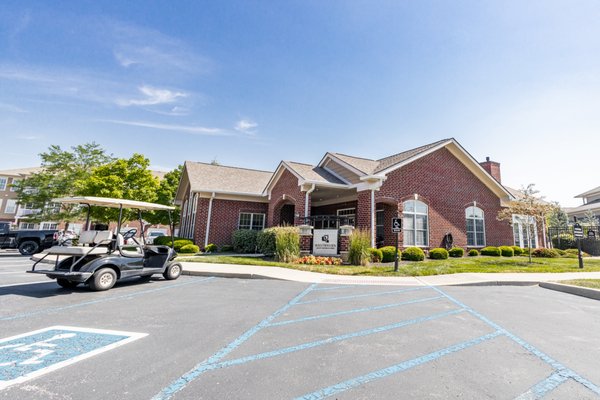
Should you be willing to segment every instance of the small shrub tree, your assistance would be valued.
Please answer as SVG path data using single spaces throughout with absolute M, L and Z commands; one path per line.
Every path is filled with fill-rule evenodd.
M 178 252 L 184 254 L 194 254 L 199 252 L 199 248 L 197 245 L 191 244 L 186 244 L 180 248 Z
M 459 258 L 463 257 L 464 255 L 464 249 L 459 247 L 452 247 L 448 252 L 450 257 Z
M 422 249 L 417 247 L 410 247 L 402 251 L 402 260 L 409 261 L 423 261 L 425 257 L 425 255 Z
M 256 245 L 257 231 L 253 230 L 235 230 L 232 236 L 232 241 L 233 247 L 235 252 L 242 253 L 254 253 L 256 250 Z
M 429 251 L 429 258 L 432 259 L 448 259 L 449 253 L 446 249 L 442 248 L 434 248 Z
M 507 257 L 513 257 L 514 255 L 514 250 L 512 247 L 508 246 L 500 246 L 499 249 L 501 253 L 502 256 Z
M 269 256 L 274 255 L 276 250 L 276 233 L 275 228 L 267 228 L 259 232 L 256 239 L 258 252 Z
M 381 250 L 382 254 L 382 262 L 391 262 L 395 261 L 395 257 L 394 252 L 395 254 L 396 248 L 393 246 L 384 246 L 386 247 L 382 247 L 378 250 Z M 401 256 L 401 252 L 402 251 L 398 250 L 398 257 L 400 260 Z
M 468 256 L 472 257 L 477 256 L 479 256 L 479 254 L 478 250 L 474 249 L 471 249 L 470 251 L 469 249 Z
M 484 247 L 480 252 L 481 255 L 490 256 L 501 256 L 501 251 L 497 247 L 491 246 L 487 246 L 489 247 Z
M 383 254 L 381 250 L 382 249 L 373 248 L 369 248 L 368 250 L 370 254 L 370 262 L 372 262 L 376 263 L 381 262 L 383 258 Z

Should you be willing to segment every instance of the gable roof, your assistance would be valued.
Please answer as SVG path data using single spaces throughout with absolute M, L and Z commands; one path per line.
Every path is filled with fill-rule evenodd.
M 41 171 L 43 169 L 40 167 L 25 167 L 27 168 L 23 168 L 4 170 L 0 170 L 0 176 L 16 176 L 14 177 L 23 176 L 27 176 Z
M 573 197 L 577 198 L 585 198 L 591 195 L 598 194 L 600 193 L 600 186 L 599 186 L 595 188 L 587 191 L 576 196 Z
M 295 172 L 297 176 L 306 181 L 313 182 L 331 183 L 338 184 L 345 184 L 345 183 L 323 168 L 313 165 L 295 162 L 287 161 L 283 163 Z
M 184 170 L 190 185 L 191 191 L 230 193 L 261 196 L 264 188 L 272 176 L 273 172 L 226 166 L 214 165 L 206 163 L 186 161 L 184 165 Z

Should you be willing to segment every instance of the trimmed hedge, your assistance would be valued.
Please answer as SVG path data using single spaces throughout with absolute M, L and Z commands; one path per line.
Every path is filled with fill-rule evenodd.
M 553 247 L 556 249 L 560 249 L 564 250 L 576 247 L 577 243 L 573 235 L 569 233 L 561 233 L 563 234 L 553 236 L 551 239 Z
M 256 250 L 257 234 L 259 233 L 255 230 L 237 230 L 233 232 L 232 239 L 233 248 L 235 252 L 242 253 L 254 253 Z
M 565 250 L 559 249 L 554 249 L 561 257 L 566 255 L 567 254 Z
M 171 246 L 171 237 L 170 235 L 166 236 L 160 236 L 155 238 L 153 242 L 153 245 L 162 245 Z M 181 240 L 187 240 L 186 238 L 180 237 L 174 237 L 174 241 Z
M 176 252 L 180 252 L 181 248 L 187 245 L 191 245 L 195 244 L 190 240 L 188 239 L 179 239 L 181 240 L 176 240 L 173 245 L 173 247 Z
M 481 255 L 490 256 L 497 256 L 497 257 L 501 256 L 501 252 L 499 248 L 492 246 L 487 246 L 489 247 L 484 247 L 480 252 Z
M 384 246 L 379 249 L 382 253 L 382 262 L 391 262 L 395 261 L 395 257 L 394 252 L 395 254 L 396 248 L 393 246 Z M 398 250 L 398 258 L 401 259 L 401 254 L 402 254 L 400 250 Z
M 275 228 L 268 228 L 258 232 L 256 239 L 257 249 L 258 252 L 269 256 L 274 255 L 276 250 L 276 233 Z
M 221 252 L 232 252 L 233 250 L 233 246 L 231 245 L 224 245 L 218 250 Z
M 197 245 L 191 244 L 187 244 L 183 246 L 182 246 L 178 252 L 184 254 L 194 254 L 199 252 L 199 248 Z
M 452 247 L 448 252 L 449 256 L 452 257 L 456 258 L 460 258 L 464 256 L 464 249 L 459 247 Z
M 570 258 L 577 258 L 578 256 L 578 249 L 566 249 L 563 257 Z M 582 252 L 582 257 L 588 257 L 591 256 L 587 253 L 583 251 Z
M 401 259 L 405 261 L 423 261 L 425 257 L 425 255 L 422 249 L 417 247 L 410 247 L 402 251 Z
M 381 250 L 376 248 L 369 248 L 368 250 L 370 254 L 370 262 L 372 262 L 376 263 L 381 262 L 383 258 L 383 254 Z
M 478 250 L 474 249 L 471 249 L 470 251 L 469 249 L 468 256 L 474 257 L 472 256 L 479 256 L 479 254 Z
M 553 249 L 542 248 L 538 248 L 538 249 L 533 250 L 532 255 L 533 257 L 550 258 L 558 258 L 559 254 Z
M 204 252 L 212 253 L 217 252 L 218 248 L 217 245 L 213 244 L 209 244 L 204 248 Z
M 429 258 L 432 259 L 448 259 L 449 255 L 449 252 L 444 248 L 434 248 L 429 251 Z
M 500 246 L 499 249 L 501 253 L 502 256 L 507 257 L 513 257 L 514 255 L 514 250 L 512 247 L 508 246 Z
M 511 246 L 511 247 L 513 250 L 515 256 L 519 256 L 524 254 L 525 250 L 518 246 Z

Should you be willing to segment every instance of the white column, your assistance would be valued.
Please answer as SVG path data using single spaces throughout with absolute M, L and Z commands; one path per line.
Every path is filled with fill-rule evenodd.
M 375 205 L 375 190 L 371 188 L 371 205 L 370 209 L 371 215 L 371 247 L 375 248 L 376 231 L 375 233 L 376 227 Z
M 213 192 L 209 201 L 208 214 L 207 216 L 206 231 L 204 244 L 205 248 L 208 244 L 210 227 L 211 220 L 212 206 L 213 200 L 216 194 Z

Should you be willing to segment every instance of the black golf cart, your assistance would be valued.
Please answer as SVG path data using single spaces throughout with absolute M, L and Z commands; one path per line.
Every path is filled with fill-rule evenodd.
M 89 227 L 91 207 L 107 207 L 120 209 L 116 233 L 109 230 L 85 230 L 80 235 L 77 246 L 53 246 L 35 263 L 29 273 L 43 274 L 52 279 L 56 279 L 58 284 L 65 288 L 73 288 L 82 283 L 88 284 L 91 290 L 98 291 L 111 289 L 117 280 L 133 277 L 139 277 L 143 280 L 148 280 L 155 274 L 162 274 L 165 279 L 170 280 L 177 279 L 182 273 L 182 265 L 175 261 L 176 254 L 173 247 L 149 245 L 145 245 L 144 233 L 142 229 L 140 242 L 135 237 L 137 229 L 131 229 L 121 232 L 123 209 L 136 209 L 141 226 L 143 228 L 142 211 L 159 210 L 168 210 L 171 227 L 171 235 L 173 239 L 173 224 L 171 218 L 171 212 L 175 207 L 138 201 L 96 197 L 71 197 L 52 200 L 55 202 L 65 204 L 76 204 L 87 206 L 87 216 L 85 228 Z M 51 259 L 56 256 L 53 269 L 37 269 L 38 264 L 46 259 Z

